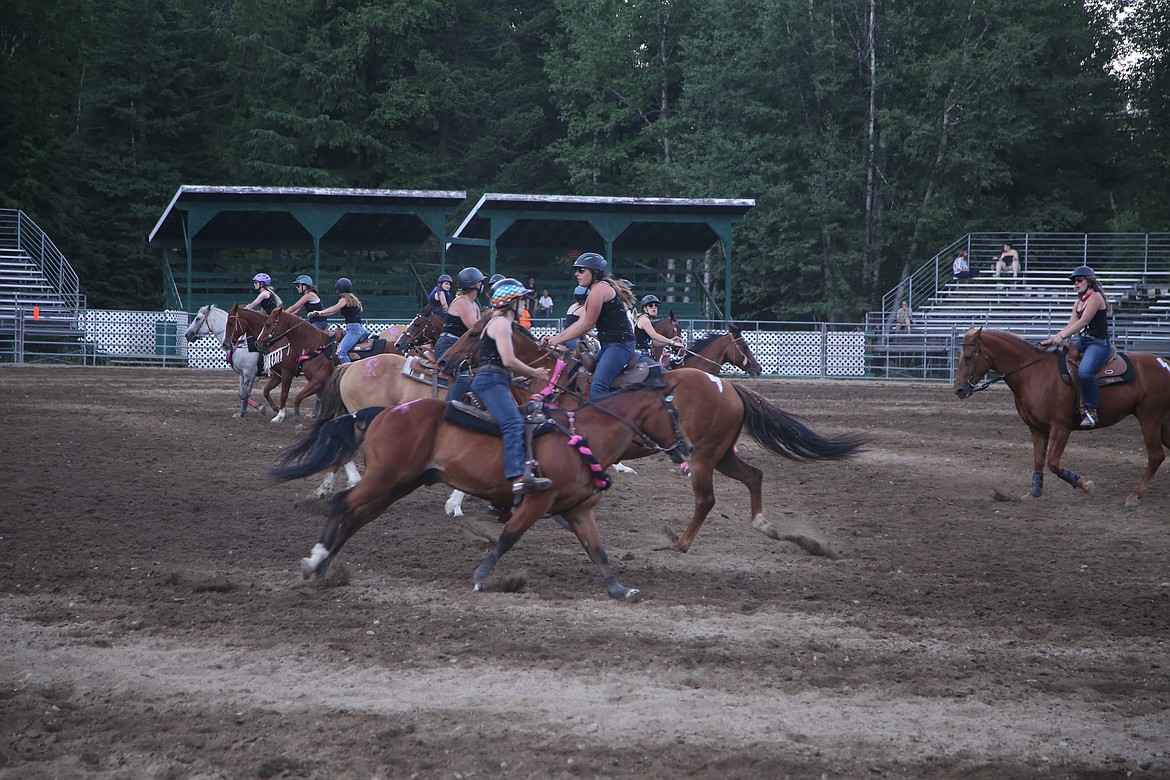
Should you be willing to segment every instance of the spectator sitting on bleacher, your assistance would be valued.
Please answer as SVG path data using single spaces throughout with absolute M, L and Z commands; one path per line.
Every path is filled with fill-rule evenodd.
M 1004 243 L 1001 255 L 997 257 L 995 268 L 995 276 L 998 278 L 1001 272 L 1006 273 L 1010 268 L 1013 278 L 1018 278 L 1020 267 L 1020 260 L 1018 251 L 1013 248 L 1012 244 L 1008 243 Z
M 955 259 L 952 266 L 953 274 L 956 279 L 968 279 L 978 276 L 979 272 L 971 268 L 968 259 L 968 250 L 963 249 Z
M 912 320 L 911 313 L 907 300 L 902 300 L 899 308 L 895 314 L 895 319 L 893 333 L 910 333 Z

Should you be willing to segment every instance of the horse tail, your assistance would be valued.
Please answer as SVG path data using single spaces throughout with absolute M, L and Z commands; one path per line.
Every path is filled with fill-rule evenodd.
M 870 440 L 862 434 L 849 434 L 837 437 L 825 437 L 815 432 L 753 390 L 730 382 L 739 394 L 744 406 L 744 428 L 755 441 L 773 453 L 792 460 L 842 460 L 855 454 Z
M 343 364 L 336 367 L 319 395 L 321 407 L 318 417 L 318 421 L 329 420 L 342 416 L 348 411 L 344 405 L 340 388 L 340 384 L 346 370 L 350 364 Z
M 270 470 L 271 479 L 282 482 L 306 477 L 328 469 L 337 468 L 352 460 L 359 446 L 357 435 L 358 430 L 364 431 L 370 423 L 385 407 L 369 407 L 356 412 L 332 419 L 321 420 L 287 452 L 279 460 L 280 466 Z

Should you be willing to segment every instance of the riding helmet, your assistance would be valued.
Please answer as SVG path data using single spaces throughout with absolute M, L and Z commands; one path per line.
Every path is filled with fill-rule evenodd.
M 495 273 L 491 278 L 489 282 L 489 287 L 494 287 L 496 283 L 497 283 L 507 277 L 500 273 Z
M 604 278 L 607 272 L 608 264 L 605 258 L 599 254 L 590 252 L 581 255 L 574 261 L 573 268 L 575 269 L 580 268 L 592 271 L 594 280 Z
M 504 308 L 517 299 L 521 299 L 532 292 L 525 288 L 519 281 L 513 278 L 504 278 L 495 284 L 492 288 L 490 299 L 490 308 Z
M 335 286 L 335 290 L 339 293 L 352 293 L 353 289 L 353 285 L 351 280 L 345 277 L 343 277 L 338 279 Z
M 628 290 L 632 290 L 634 286 L 633 282 L 631 280 L 622 278 L 623 279 L 618 279 L 618 283 L 625 287 Z
M 464 291 L 469 290 L 483 282 L 485 277 L 481 271 L 474 267 L 467 267 L 458 272 L 458 278 L 459 290 Z
M 252 279 L 253 282 L 260 282 L 265 285 L 271 285 L 272 281 L 271 277 L 265 273 L 257 273 Z
M 1076 268 L 1069 277 L 1070 282 L 1076 277 L 1084 277 L 1095 278 L 1095 273 L 1093 269 L 1085 264 Z
M 294 285 L 303 285 L 311 287 L 313 286 L 313 281 L 311 277 L 307 275 L 303 274 L 294 279 Z
M 573 292 L 574 298 L 580 302 L 584 302 L 588 296 L 589 292 L 589 288 L 582 286 L 576 286 Z
M 641 299 L 639 303 L 639 307 L 643 309 L 648 305 L 653 304 L 660 304 L 661 302 L 656 296 L 652 294 L 648 294 Z
M 453 282 L 452 277 L 448 274 L 443 274 L 438 277 L 436 284 L 440 284 L 444 282 Z

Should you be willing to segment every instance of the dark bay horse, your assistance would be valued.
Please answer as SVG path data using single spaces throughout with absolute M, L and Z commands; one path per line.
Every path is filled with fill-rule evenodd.
M 693 449 L 690 459 L 689 475 L 695 499 L 694 513 L 684 533 L 672 546 L 681 552 L 688 551 L 715 502 L 713 475 L 717 471 L 744 484 L 750 493 L 752 527 L 774 539 L 794 542 L 815 554 L 825 553 L 824 548 L 806 536 L 781 532 L 765 519 L 762 495 L 762 472 L 741 459 L 735 446 L 742 429 L 769 452 L 793 460 L 843 460 L 856 453 L 868 440 L 862 435 L 848 434 L 837 437 L 823 437 L 754 391 L 697 369 L 679 368 L 666 373 L 667 381 L 674 387 L 675 401 L 682 430 Z M 513 328 L 513 347 L 517 358 L 529 364 L 550 367 L 548 354 L 525 328 Z M 457 362 L 478 348 L 480 323 L 447 350 L 443 360 Z M 633 447 L 622 455 L 622 460 L 644 457 L 655 453 Z
M 762 368 L 751 351 L 738 325 L 731 324 L 727 333 L 719 333 L 709 334 L 696 341 L 688 350 L 682 366 L 699 369 L 711 374 L 719 374 L 723 364 L 729 364 L 741 369 L 750 376 L 757 377 L 762 374 Z
M 1033 446 L 1033 477 L 1028 496 L 1042 496 L 1044 466 L 1074 487 L 1092 495 L 1096 493 L 1096 485 L 1086 478 L 1061 467 L 1061 456 L 1079 419 L 1074 387 L 1063 382 L 1059 373 L 1057 353 L 1046 351 L 1009 332 L 971 327 L 965 334 L 955 382 L 955 394 L 964 399 L 992 383 L 977 384 L 990 371 L 996 371 L 1014 394 L 1017 411 L 1030 430 Z M 1131 381 L 1100 387 L 1099 427 L 1110 426 L 1133 414 L 1138 420 L 1147 452 L 1147 467 L 1136 487 L 1126 498 L 1126 507 L 1137 507 L 1165 457 L 1164 448 L 1170 448 L 1170 359 L 1142 353 L 1129 353 L 1135 376 Z
M 390 505 L 423 486 L 443 482 L 503 507 L 512 504 L 511 483 L 504 479 L 501 439 L 445 421 L 446 403 L 425 398 L 390 409 L 374 407 L 318 424 L 281 461 L 286 465 L 271 472 L 281 481 L 308 476 L 351 459 L 358 446 L 355 429 L 364 428 L 365 477 L 358 485 L 336 496 L 323 534 L 301 566 L 304 577 L 320 574 L 349 538 L 362 527 L 382 514 Z M 533 440 L 533 450 L 542 474 L 554 482 L 548 491 L 526 495 L 514 509 L 494 548 L 474 572 L 473 584 L 479 591 L 498 561 L 536 520 L 549 513 L 562 516 L 602 575 L 610 597 L 632 600 L 639 591 L 624 587 L 613 573 L 598 532 L 594 510 L 608 481 L 603 470 L 633 445 L 657 452 L 685 446 L 672 413 L 669 387 L 635 385 L 595 403 L 576 408 L 572 421 L 563 409 L 548 409 L 556 429 Z
M 273 403 L 268 391 L 275 384 L 271 379 L 263 394 L 276 414 L 271 422 L 278 423 L 285 419 L 287 402 L 293 378 L 300 367 L 308 383 L 295 397 L 293 403 L 293 417 L 295 424 L 301 421 L 300 407 L 304 399 L 320 392 L 327 382 L 337 363 L 336 356 L 337 334 L 330 334 L 317 329 L 307 321 L 278 307 L 267 317 L 259 338 L 260 349 L 267 355 L 274 353 L 278 356 L 269 359 L 273 366 L 279 365 L 280 399 L 279 406 Z
M 401 354 L 406 354 L 408 350 L 436 341 L 444 326 L 445 318 L 443 311 L 432 303 L 428 303 L 414 318 L 406 327 L 395 343 L 395 349 Z

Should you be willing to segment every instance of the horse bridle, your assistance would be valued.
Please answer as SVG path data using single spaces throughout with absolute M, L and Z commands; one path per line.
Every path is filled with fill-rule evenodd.
M 1037 363 L 1047 357 L 1052 351 L 1045 351 L 1038 357 L 1016 368 L 1000 373 L 996 377 L 988 379 L 977 385 L 974 379 L 970 375 L 966 382 L 972 393 L 984 390 L 996 383 Z M 973 346 L 975 350 L 971 363 L 975 364 L 982 353 L 982 347 L 981 338 L 977 337 L 974 342 L 963 342 L 959 345 L 964 348 Z M 992 370 L 990 358 L 988 371 Z
M 285 338 L 295 329 L 303 325 L 310 325 L 307 321 L 298 319 L 298 322 L 287 328 L 279 334 L 266 339 L 259 338 L 264 334 L 263 328 L 260 334 L 257 338 L 257 343 L 269 345 L 281 339 Z
M 426 327 L 433 327 L 429 315 L 423 320 L 423 316 L 420 312 L 408 326 L 406 330 L 395 344 L 396 349 L 403 350 L 419 346 L 427 341 L 425 335 L 426 331 L 425 327 L 417 337 L 414 337 L 410 342 L 405 341 L 406 335 L 416 322 L 422 321 Z
M 744 338 L 742 334 L 737 337 L 733 336 L 729 333 L 726 335 L 731 336 L 731 341 L 743 365 L 741 365 L 730 360 L 724 361 L 733 365 L 742 370 L 747 371 L 751 361 L 747 358 L 746 348 L 739 343 Z M 689 354 L 699 359 L 718 367 L 723 364 L 706 357 L 689 349 L 684 349 L 685 354 Z

